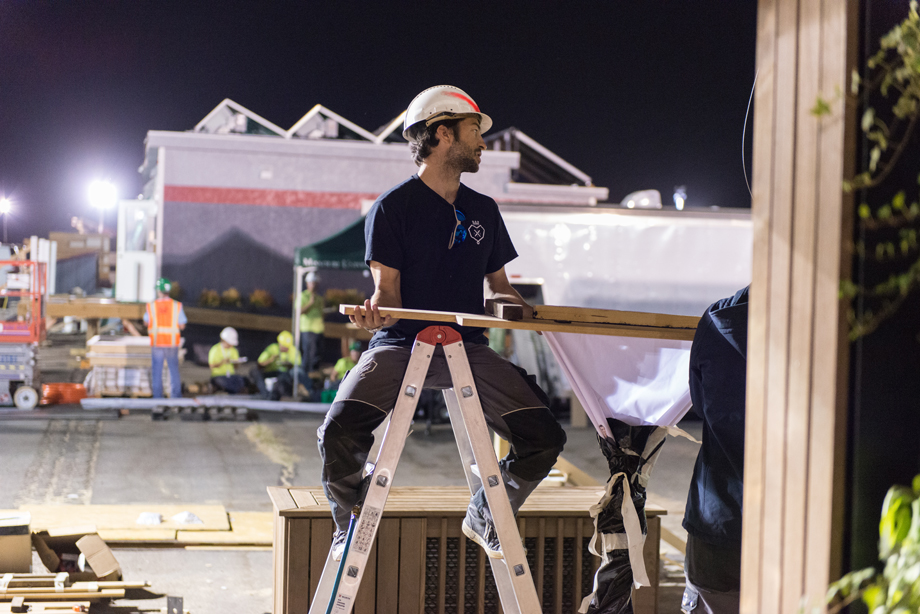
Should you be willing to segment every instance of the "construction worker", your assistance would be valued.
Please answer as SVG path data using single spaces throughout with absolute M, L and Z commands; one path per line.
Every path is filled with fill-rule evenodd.
M 208 360 L 211 371 L 211 382 L 215 389 L 225 391 L 231 394 L 238 394 L 244 391 L 247 385 L 246 378 L 236 374 L 235 365 L 245 362 L 245 358 L 241 359 L 237 349 L 239 340 L 237 331 L 231 327 L 225 327 L 220 334 L 220 341 L 211 348 L 208 355 Z
M 301 367 L 302 362 L 300 352 L 294 347 L 293 336 L 290 331 L 282 331 L 277 337 L 277 342 L 270 345 L 261 353 L 258 359 L 258 368 L 252 370 L 252 375 L 263 399 L 279 400 L 284 393 L 291 394 L 293 390 L 293 376 L 292 369 L 297 368 L 302 370 L 298 374 L 298 379 L 303 382 L 307 381 L 306 376 Z M 274 384 L 270 393 L 266 380 L 274 378 Z
M 361 355 L 361 344 L 357 341 L 353 341 L 349 347 L 349 355 L 341 358 L 336 362 L 330 375 L 330 382 L 337 383 L 343 380 L 345 376 L 357 363 Z
M 306 289 L 301 293 L 300 322 L 300 342 L 305 371 L 309 373 L 317 369 L 322 355 L 324 343 L 324 298 L 318 291 L 319 277 L 316 272 L 310 271 L 305 276 Z
M 379 306 L 484 314 L 484 281 L 491 297 L 522 305 L 527 316 L 533 311 L 508 281 L 503 266 L 517 256 L 495 201 L 459 183 L 462 172 L 477 172 L 485 145 L 481 135 L 493 124 L 466 93 L 453 86 L 437 86 L 424 91 L 414 99 L 407 110 L 403 133 L 419 172 L 379 197 L 367 214 L 365 227 L 366 257 L 376 287 L 373 295 L 351 320 L 374 335 L 367 350 L 342 383 L 317 436 L 323 463 L 321 480 L 334 516 L 333 556 L 341 558 L 351 510 L 358 500 L 365 461 L 374 440 L 372 433 L 394 407 L 416 335 L 431 323 L 381 317 Z M 500 462 L 511 506 L 515 512 L 551 469 L 566 440 L 565 433 L 548 409 L 548 398 L 527 373 L 503 359 L 489 348 L 482 329 L 450 325 L 461 333 L 486 420 L 495 432 L 510 442 L 510 453 Z M 463 533 L 483 547 L 491 558 L 503 557 L 483 490 L 473 495 L 462 526 Z M 443 351 L 439 345 L 432 358 L 424 387 L 440 389 L 453 386 Z
M 167 364 L 170 376 L 170 398 L 181 398 L 181 380 L 179 369 L 178 356 L 181 338 L 180 334 L 187 324 L 187 319 L 181 302 L 176 301 L 169 297 L 172 282 L 165 278 L 161 278 L 156 282 L 157 300 L 147 304 L 143 320 L 147 327 L 151 342 L 152 374 L 151 382 L 153 398 L 163 398 L 163 361 Z

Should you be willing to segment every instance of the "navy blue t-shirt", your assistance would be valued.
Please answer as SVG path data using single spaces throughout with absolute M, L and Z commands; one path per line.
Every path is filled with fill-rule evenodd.
M 400 271 L 400 289 L 403 308 L 484 314 L 483 280 L 485 275 L 496 272 L 517 255 L 494 200 L 461 184 L 453 207 L 415 175 L 378 198 L 365 219 L 366 263 L 373 260 Z M 410 346 L 420 331 L 435 323 L 424 321 L 401 319 L 394 325 L 377 332 L 368 347 L 387 345 Z M 453 325 L 467 342 L 486 343 L 482 329 Z M 448 249 L 452 231 L 456 234 L 453 247 Z M 454 206 L 461 226 L 456 229 Z

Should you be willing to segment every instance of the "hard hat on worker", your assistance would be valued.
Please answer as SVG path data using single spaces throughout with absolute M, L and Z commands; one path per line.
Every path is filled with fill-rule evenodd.
M 171 290 L 171 283 L 169 279 L 163 277 L 158 279 L 155 285 L 156 290 L 160 292 L 167 293 Z
M 237 346 L 239 342 L 238 333 L 234 328 L 230 327 L 225 327 L 220 334 L 220 339 L 224 341 L 232 346 Z
M 426 127 L 437 121 L 473 115 L 480 117 L 480 134 L 484 133 L 492 127 L 492 119 L 481 112 L 478 106 L 469 95 L 457 87 L 446 85 L 442 85 L 427 89 L 417 95 L 410 104 L 405 116 L 403 135 L 408 141 L 413 127 Z
M 293 334 L 289 331 L 281 331 L 277 337 L 277 341 L 280 346 L 284 346 L 289 347 L 293 345 Z

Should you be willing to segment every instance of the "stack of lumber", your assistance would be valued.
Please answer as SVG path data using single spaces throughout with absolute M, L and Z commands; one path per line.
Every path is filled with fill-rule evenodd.
M 149 337 L 123 336 L 101 336 L 97 335 L 88 340 L 86 356 L 91 372 L 89 380 L 88 392 L 93 396 L 117 396 L 148 397 L 152 395 L 150 380 L 151 356 Z M 164 364 L 164 389 L 169 390 L 169 373 Z
M 8 604 L 0 604 L 0 612 L 25 611 L 25 606 L 32 605 L 31 612 L 42 611 L 35 607 L 35 603 L 51 601 L 63 606 L 66 601 L 69 605 L 69 611 L 74 611 L 74 605 L 87 605 L 92 601 L 123 598 L 127 589 L 138 589 L 147 587 L 150 583 L 142 582 L 106 581 L 84 582 L 71 582 L 66 572 L 52 574 L 20 574 L 6 573 L 0 579 L 0 602 L 12 602 Z M 53 611 L 45 604 L 44 611 Z

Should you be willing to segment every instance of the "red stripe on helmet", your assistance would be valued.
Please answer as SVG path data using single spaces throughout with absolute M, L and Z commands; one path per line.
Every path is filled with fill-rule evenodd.
M 466 102 L 471 105 L 476 112 L 480 112 L 479 108 L 473 100 L 466 96 L 462 94 L 455 92 L 449 92 L 449 91 L 444 94 L 458 98 Z

